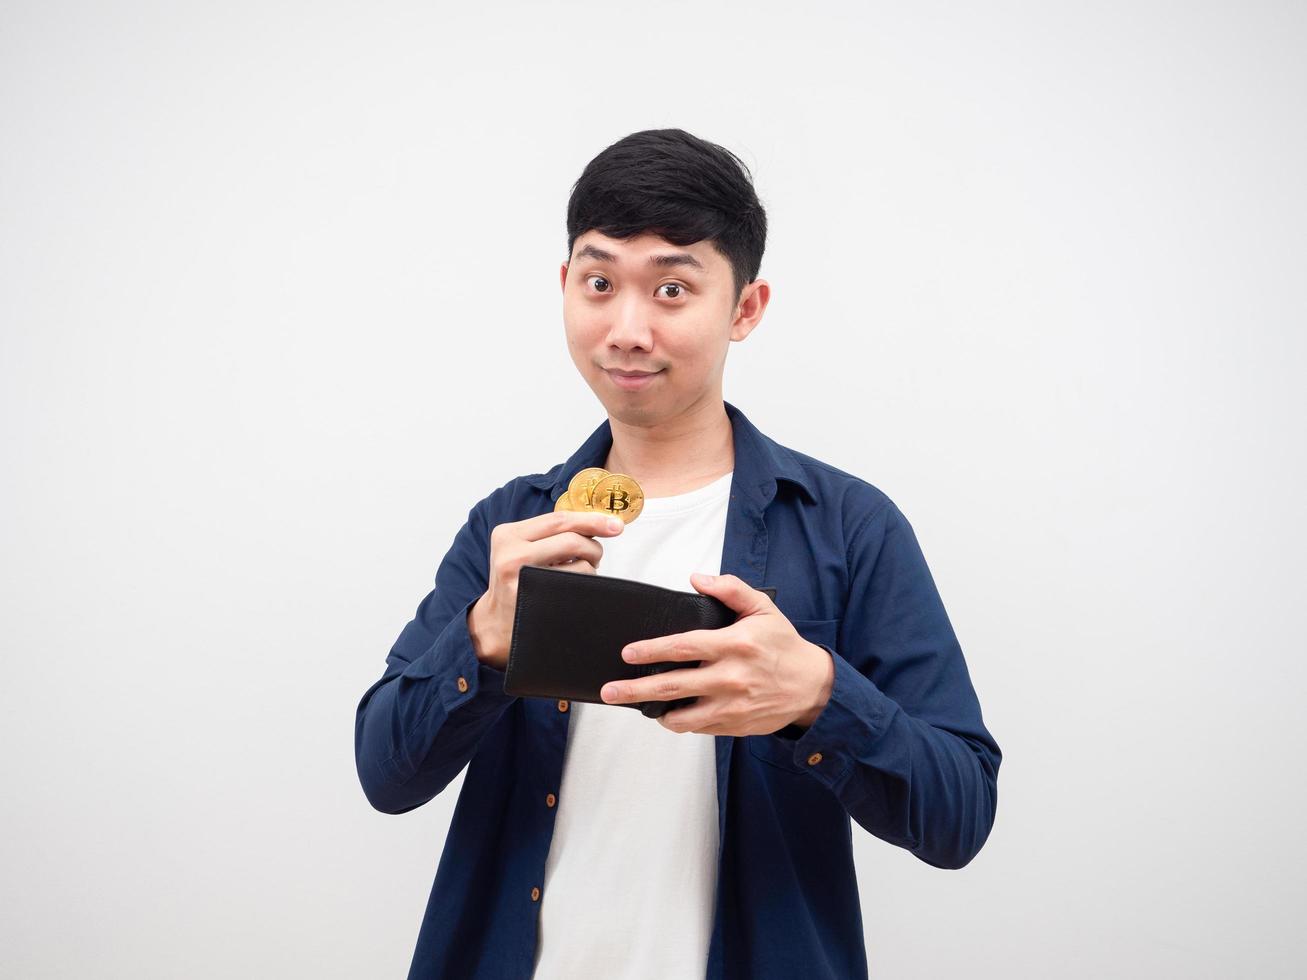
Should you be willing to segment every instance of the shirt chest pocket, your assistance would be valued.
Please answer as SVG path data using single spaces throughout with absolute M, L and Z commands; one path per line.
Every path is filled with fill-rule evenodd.
M 751 754 L 774 767 L 794 773 L 804 773 L 808 768 L 805 762 L 794 762 L 795 742 L 780 737 L 773 733 L 744 736 Z M 796 631 L 805 639 L 816 644 L 824 644 L 835 650 L 838 631 L 841 619 L 823 620 L 790 620 Z

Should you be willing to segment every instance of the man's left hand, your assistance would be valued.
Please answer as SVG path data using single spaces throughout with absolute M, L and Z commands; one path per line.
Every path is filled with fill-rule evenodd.
M 695 573 L 690 580 L 698 592 L 716 597 L 739 614 L 737 621 L 728 627 L 687 631 L 628 644 L 623 651 L 623 659 L 631 663 L 703 661 L 697 668 L 674 669 L 643 678 L 605 683 L 600 695 L 607 704 L 697 697 L 696 703 L 665 713 L 657 721 L 670 731 L 739 736 L 772 733 L 792 723 L 809 728 L 827 703 L 834 678 L 834 661 L 825 649 L 803 638 L 769 597 L 734 575 L 707 576 Z

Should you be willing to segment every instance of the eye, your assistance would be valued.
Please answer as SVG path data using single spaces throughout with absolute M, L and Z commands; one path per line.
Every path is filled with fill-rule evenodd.
M 670 282 L 662 284 L 658 287 L 659 289 L 670 288 L 677 291 L 667 297 L 674 299 L 679 298 L 682 290 L 685 288 L 678 283 Z
M 607 286 L 609 285 L 608 281 L 602 276 L 596 275 L 587 276 L 585 281 L 588 282 L 593 279 Z M 600 292 L 607 292 L 611 290 L 605 288 L 605 289 L 596 290 Z

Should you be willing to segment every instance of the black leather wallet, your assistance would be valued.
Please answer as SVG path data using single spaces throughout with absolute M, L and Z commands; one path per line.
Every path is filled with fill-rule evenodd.
M 618 577 L 570 572 L 551 567 L 524 565 L 519 570 L 517 601 L 503 691 L 509 695 L 566 699 L 607 705 L 598 692 L 608 681 L 632 679 L 679 668 L 698 667 L 700 660 L 631 664 L 622 659 L 621 652 L 627 643 L 697 629 L 717 629 L 732 624 L 738 617 L 734 610 L 716 598 L 696 592 L 687 592 Z M 693 696 L 669 701 L 627 702 L 615 705 L 640 709 L 645 716 L 653 718 L 697 700 Z M 775 587 L 759 588 L 775 601 Z

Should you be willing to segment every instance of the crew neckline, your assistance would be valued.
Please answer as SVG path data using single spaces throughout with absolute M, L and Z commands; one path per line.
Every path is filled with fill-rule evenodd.
M 640 514 L 640 519 L 662 517 L 679 515 L 702 506 L 718 502 L 729 494 L 734 469 L 710 483 L 696 489 L 675 495 L 654 498 L 646 497 Z

